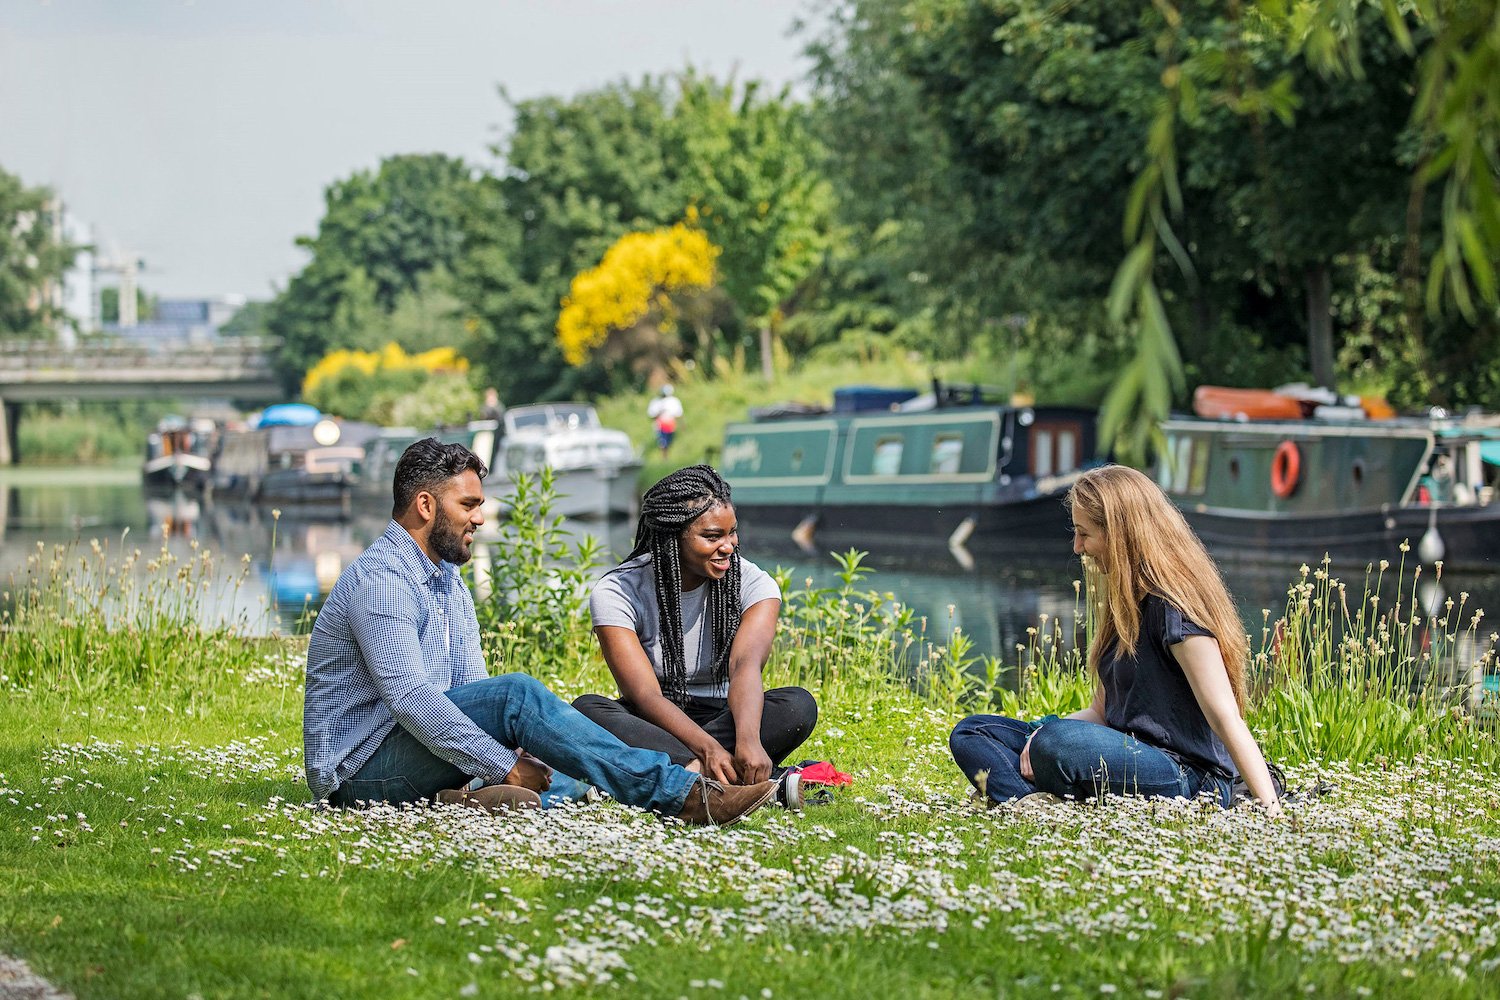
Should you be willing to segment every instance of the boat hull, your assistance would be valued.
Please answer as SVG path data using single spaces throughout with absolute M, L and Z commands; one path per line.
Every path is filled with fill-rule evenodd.
M 567 470 L 552 470 L 555 497 L 552 509 L 553 515 L 579 520 L 608 520 L 634 518 L 638 512 L 639 505 L 637 482 L 641 466 L 638 462 L 623 465 L 606 467 L 590 467 Z M 514 482 L 508 479 L 501 483 L 494 483 L 492 495 L 502 511 L 508 511 L 515 493 Z
M 1064 560 L 1070 551 L 1063 497 L 1082 471 L 1094 463 L 1094 412 L 1085 409 L 974 404 L 934 407 L 928 410 L 833 413 L 822 417 L 764 420 L 727 427 L 721 467 L 731 485 L 744 536 L 753 533 L 756 547 L 790 541 L 806 552 L 864 549 L 891 560 L 929 561 L 949 554 L 960 563 L 1006 560 L 1018 553 L 1051 553 Z
M 1387 559 L 1394 562 L 1402 557 L 1401 544 L 1407 543 L 1409 562 L 1432 562 L 1439 557 L 1452 572 L 1492 573 L 1500 569 L 1500 511 L 1489 507 L 1467 508 L 1410 508 L 1358 511 L 1321 515 L 1252 514 L 1245 512 L 1218 512 L 1183 509 L 1188 522 L 1217 559 L 1248 563 L 1262 562 L 1284 564 L 1290 560 L 1317 561 L 1325 555 L 1342 564 Z M 1442 547 L 1433 551 L 1421 543 L 1433 529 Z
M 189 453 L 174 453 L 148 459 L 142 466 L 142 482 L 150 490 L 160 492 L 185 491 L 189 492 L 202 490 L 209 484 L 211 477 L 211 460 L 205 456 Z
M 1068 516 L 1062 505 L 1064 492 L 993 505 L 954 503 L 866 504 L 813 505 L 809 504 L 764 504 L 735 500 L 742 542 L 753 549 L 798 550 L 809 553 L 838 552 L 853 548 L 878 554 L 887 562 L 930 563 L 934 558 L 984 562 L 1009 561 L 1018 554 L 1069 558 Z

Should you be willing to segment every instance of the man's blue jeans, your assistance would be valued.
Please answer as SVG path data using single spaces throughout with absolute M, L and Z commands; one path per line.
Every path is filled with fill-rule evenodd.
M 1107 726 L 1070 718 L 1031 723 L 996 715 L 974 715 L 958 723 L 950 737 L 950 751 L 964 775 L 992 801 L 1005 802 L 1040 790 L 1081 800 L 1106 793 L 1162 797 L 1194 797 L 1209 790 L 1221 804 L 1229 804 L 1230 781 L 1213 773 L 1186 764 L 1164 751 Z M 1029 754 L 1035 779 L 1034 783 L 1020 776 L 1019 761 L 1021 751 L 1034 731 Z
M 672 763 L 667 754 L 629 747 L 561 700 L 540 682 L 525 674 L 507 674 L 470 683 L 445 692 L 457 708 L 504 746 L 523 748 L 563 773 L 593 784 L 623 803 L 676 816 L 698 776 Z M 433 798 L 439 790 L 463 787 L 472 777 L 433 753 L 399 724 L 366 764 L 329 797 L 333 805 L 346 806 L 359 801 L 382 801 L 397 804 Z

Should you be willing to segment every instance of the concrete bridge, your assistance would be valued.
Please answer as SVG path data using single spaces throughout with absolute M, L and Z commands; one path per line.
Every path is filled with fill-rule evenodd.
M 22 404 L 41 401 L 130 399 L 135 398 L 231 399 L 248 404 L 271 403 L 287 398 L 274 375 L 269 358 L 274 342 L 250 338 L 220 338 L 204 342 L 138 343 L 125 340 L 87 341 L 69 349 L 50 342 L 0 342 L 0 464 L 12 464 L 17 454 L 17 428 Z

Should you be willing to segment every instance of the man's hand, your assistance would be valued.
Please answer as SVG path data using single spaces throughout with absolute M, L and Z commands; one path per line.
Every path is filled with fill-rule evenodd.
M 772 763 L 759 740 L 739 743 L 733 758 L 739 782 L 746 785 L 755 784 L 769 779 L 771 773 Z
M 1019 756 L 1019 772 L 1021 777 L 1029 782 L 1035 783 L 1035 778 L 1029 754 L 1030 743 L 1038 730 L 1034 730 L 1028 737 Z
M 716 741 L 711 741 L 711 745 L 702 752 L 699 758 L 704 776 L 725 784 L 739 784 L 739 778 L 733 759 L 725 749 Z
M 530 754 L 520 751 L 516 766 L 503 778 L 503 783 L 528 788 L 539 793 L 546 791 L 550 787 L 552 770 L 548 765 Z

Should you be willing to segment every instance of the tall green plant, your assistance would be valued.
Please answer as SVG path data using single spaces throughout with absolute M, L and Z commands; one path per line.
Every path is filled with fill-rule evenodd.
M 85 697 L 122 685 L 190 691 L 198 687 L 188 681 L 206 670 L 243 672 L 261 663 L 264 645 L 247 639 L 251 624 L 236 608 L 236 593 L 249 574 L 248 556 L 226 590 L 218 589 L 214 553 L 193 543 L 189 556 L 182 557 L 165 547 L 150 556 L 137 547 L 115 553 L 107 543 L 94 539 L 85 548 L 67 545 L 47 546 L 40 542 L 5 586 L 5 604 L 0 610 L 0 672 L 6 685 L 24 689 L 45 687 Z
M 1472 756 L 1488 761 L 1498 760 L 1495 720 L 1474 711 L 1482 701 L 1482 677 L 1494 669 L 1495 636 L 1480 633 L 1484 612 L 1467 606 L 1467 594 L 1442 599 L 1430 614 L 1423 601 L 1428 594 L 1420 565 L 1407 574 L 1404 558 L 1395 565 L 1397 599 L 1385 607 L 1379 594 L 1391 565 L 1385 559 L 1370 567 L 1358 593 L 1330 574 L 1327 557 L 1315 570 L 1305 565 L 1288 591 L 1288 607 L 1283 617 L 1263 633 L 1262 649 L 1252 666 L 1261 696 L 1252 717 L 1271 754 L 1294 760 L 1337 759 L 1364 762 L 1380 759 L 1409 760 L 1420 754 Z
M 492 665 L 526 663 L 549 674 L 585 664 L 594 652 L 588 605 L 590 587 L 606 556 L 601 541 L 592 535 L 574 541 L 563 528 L 563 516 L 556 514 L 557 493 L 552 469 L 545 467 L 539 476 L 516 475 L 514 493 L 510 496 L 508 517 L 500 530 L 487 571 L 471 570 L 481 631 Z

